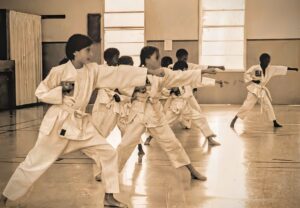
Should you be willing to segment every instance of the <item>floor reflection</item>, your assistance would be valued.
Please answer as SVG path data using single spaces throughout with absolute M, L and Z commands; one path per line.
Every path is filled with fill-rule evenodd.
M 274 130 L 272 126 L 260 113 L 259 107 L 255 108 L 247 120 L 237 122 L 235 130 L 229 129 L 229 123 L 239 106 L 221 105 L 204 105 L 203 110 L 207 115 L 211 128 L 215 131 L 222 146 L 210 148 L 201 134 L 194 130 L 184 130 L 175 125 L 174 131 L 186 150 L 196 168 L 208 177 L 207 182 L 191 181 L 188 172 L 183 169 L 176 170 L 171 165 L 167 157 L 157 144 L 154 138 L 150 146 L 144 146 L 146 154 L 144 158 L 143 164 L 137 164 L 137 150 L 133 153 L 120 176 L 122 193 L 118 194 L 118 198 L 128 203 L 132 207 L 161 208 L 165 207 L 212 208 L 250 208 L 279 207 L 298 208 L 300 204 L 300 106 L 274 106 L 279 122 L 285 126 L 281 129 Z M 92 175 L 92 161 L 87 158 L 79 151 L 62 157 L 39 180 L 25 200 L 27 207 L 34 208 L 47 207 L 51 208 L 98 207 L 102 206 L 103 189 L 101 184 L 94 181 Z M 44 113 L 44 108 L 40 106 L 16 111 L 11 114 L 7 112 L 0 112 L 0 190 L 2 190 L 13 171 L 34 144 L 37 136 L 40 123 Z M 119 129 L 115 129 L 107 140 L 115 147 L 121 142 Z M 143 141 L 147 135 L 143 135 Z

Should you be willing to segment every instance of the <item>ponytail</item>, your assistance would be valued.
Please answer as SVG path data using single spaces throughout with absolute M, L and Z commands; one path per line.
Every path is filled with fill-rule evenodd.
M 69 60 L 69 59 L 65 57 L 66 58 L 64 58 L 59 62 L 59 66 L 60 65 L 67 63 Z

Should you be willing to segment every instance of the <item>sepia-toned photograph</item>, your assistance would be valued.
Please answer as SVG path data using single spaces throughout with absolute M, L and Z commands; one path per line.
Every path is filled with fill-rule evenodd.
M 300 208 L 300 72 L 300 0 L 0 0 L 0 208 L 234 208 Z

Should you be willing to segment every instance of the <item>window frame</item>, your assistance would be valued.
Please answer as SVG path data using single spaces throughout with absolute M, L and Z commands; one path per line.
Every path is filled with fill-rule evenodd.
M 140 44 L 144 46 L 145 44 L 145 0 L 141 0 L 139 1 L 143 1 L 143 11 L 137 10 L 120 11 L 116 11 L 113 9 L 111 9 L 115 11 L 105 11 L 106 8 L 105 5 L 106 0 L 104 0 L 104 12 L 103 35 L 104 39 L 103 43 L 103 47 L 104 51 L 107 47 L 105 46 L 111 45 L 115 45 L 113 44 L 120 45 L 130 44 L 132 45 L 136 44 L 136 45 Z M 142 13 L 143 15 L 143 25 L 130 25 L 130 23 L 127 25 L 121 26 L 123 25 L 113 26 L 107 26 L 105 20 L 105 16 L 108 14 L 140 14 Z M 131 31 L 135 30 L 138 30 L 143 31 L 143 41 L 141 41 L 140 35 L 135 42 L 133 38 L 129 38 L 132 40 L 126 41 L 122 40 L 118 41 L 113 41 L 107 42 L 105 36 L 106 36 L 106 32 L 113 31 L 121 31 L 119 32 L 126 31 Z M 133 57 L 137 60 L 136 56 L 139 56 L 141 48 L 140 47 L 138 51 L 136 48 L 136 53 L 128 54 L 123 53 L 120 49 L 120 56 L 124 55 L 128 55 Z M 140 64 L 140 63 L 135 61 L 134 64 L 135 66 Z
M 246 0 L 242 0 L 244 5 L 243 9 L 239 8 L 229 9 L 230 8 L 218 9 L 214 9 L 208 8 L 210 9 L 204 9 L 203 2 L 208 0 L 200 0 L 199 3 L 199 20 L 200 18 L 199 25 L 199 46 L 198 51 L 199 49 L 199 63 L 204 65 L 202 57 L 207 55 L 203 55 L 203 42 L 222 42 L 224 43 L 228 41 L 229 42 L 235 42 L 231 40 L 208 40 L 204 41 L 203 38 L 204 31 L 202 30 L 205 28 L 227 28 L 242 27 L 243 29 L 243 39 L 241 40 L 236 40 L 237 42 L 239 41 L 243 41 L 243 53 L 241 54 L 243 56 L 242 61 L 242 66 L 238 68 L 228 68 L 228 66 L 224 72 L 244 72 L 246 69 L 246 55 L 247 57 L 246 48 L 247 44 L 246 37 L 246 22 L 245 20 L 246 16 L 245 11 L 246 13 Z M 210 11 L 220 12 L 223 11 L 234 11 L 232 12 L 239 11 L 244 11 L 243 24 L 244 25 L 210 25 L 204 26 L 204 13 Z M 225 57 L 230 57 L 231 55 L 226 53 Z M 219 64 L 215 64 L 211 64 L 208 65 L 217 65 Z M 217 55 L 210 55 L 213 56 L 220 56 L 216 54 Z M 241 55 L 236 55 L 236 56 L 240 56 Z

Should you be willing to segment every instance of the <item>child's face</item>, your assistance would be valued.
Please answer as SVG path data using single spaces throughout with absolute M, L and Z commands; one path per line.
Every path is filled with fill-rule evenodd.
M 262 60 L 261 65 L 261 66 L 266 68 L 269 64 L 271 60 L 269 59 L 271 58 L 266 58 Z
M 89 47 L 84 48 L 79 51 L 76 51 L 74 54 L 74 58 L 75 56 L 74 60 L 82 63 L 83 64 L 87 64 L 91 62 L 93 57 L 93 53 L 91 47 L 92 46 L 87 46 Z
M 112 65 L 113 66 L 117 66 L 118 65 L 119 55 L 115 55 L 112 60 L 111 66 Z
M 160 68 L 160 66 L 159 57 L 160 57 L 158 52 L 154 52 L 156 53 L 152 54 L 150 58 L 147 58 L 145 62 L 146 62 L 146 67 L 150 69 L 156 69 Z
M 115 55 L 109 60 L 107 60 L 107 65 L 110 66 L 117 66 L 118 65 L 119 55 Z

